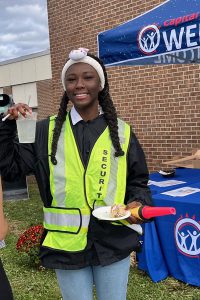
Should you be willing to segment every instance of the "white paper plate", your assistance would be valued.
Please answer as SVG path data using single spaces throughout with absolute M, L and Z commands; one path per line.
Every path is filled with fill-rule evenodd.
M 126 215 L 121 217 L 114 218 L 110 217 L 111 206 L 104 206 L 106 207 L 101 207 L 96 209 L 92 211 L 93 216 L 101 220 L 105 220 L 112 221 L 120 220 L 128 218 L 131 214 L 131 213 L 128 209 Z

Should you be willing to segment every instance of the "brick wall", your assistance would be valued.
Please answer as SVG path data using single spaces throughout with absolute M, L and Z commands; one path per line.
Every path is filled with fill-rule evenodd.
M 12 87 L 10 86 L 5 87 L 3 89 L 3 93 L 10 95 L 12 95 Z
M 138 138 L 144 149 L 150 171 L 158 170 L 162 162 L 170 159 L 175 156 L 190 154 L 193 149 L 200 148 L 200 78 L 199 65 L 190 64 L 192 65 L 185 65 L 117 67 L 109 68 L 108 71 L 111 95 L 116 106 L 118 112 L 121 117 L 132 125 Z M 81 46 L 89 48 L 91 52 L 95 53 L 97 48 L 96 39 L 98 33 L 116 26 L 141 14 L 163 2 L 163 0 L 130 0 L 120 1 L 118 0 L 86 1 L 48 0 L 48 6 L 50 41 L 53 80 L 52 82 L 54 101 L 57 107 L 62 93 L 60 75 L 62 67 L 70 50 Z
M 38 119 L 42 119 L 55 113 L 55 109 L 54 105 L 52 87 L 52 80 L 50 79 L 48 80 L 44 80 L 36 82 L 37 89 L 38 107 Z

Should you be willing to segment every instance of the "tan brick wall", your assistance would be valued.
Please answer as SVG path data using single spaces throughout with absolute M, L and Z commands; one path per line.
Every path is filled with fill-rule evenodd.
M 38 119 L 42 119 L 55 113 L 55 107 L 53 99 L 52 84 L 52 80 L 50 79 L 48 80 L 44 80 L 36 82 L 37 89 L 38 107 Z
M 193 149 L 200 148 L 200 78 L 199 65 L 192 65 L 184 65 L 121 67 L 114 67 L 108 69 L 111 94 L 120 116 L 132 125 L 144 149 L 147 159 L 150 171 L 158 170 L 162 161 L 166 161 L 173 156 L 190 154 Z M 53 80 L 53 92 L 55 104 L 58 105 L 62 90 L 60 78 L 61 69 L 70 50 L 81 46 L 89 48 L 91 52 L 95 53 L 97 48 L 96 39 L 98 33 L 116 26 L 141 14 L 163 2 L 163 0 L 129 0 L 122 1 L 118 0 L 102 1 L 48 0 L 48 7 L 50 38 L 51 54 Z
M 12 87 L 10 86 L 5 87 L 3 89 L 3 93 L 4 93 L 8 95 L 12 95 Z

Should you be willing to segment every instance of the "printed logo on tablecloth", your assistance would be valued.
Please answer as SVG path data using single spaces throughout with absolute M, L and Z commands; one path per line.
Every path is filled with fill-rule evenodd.
M 174 232 L 175 236 L 175 239 L 178 250 L 180 252 L 184 255 L 194 258 L 199 258 L 200 254 L 200 222 L 196 220 L 195 216 L 194 215 L 191 219 L 187 213 L 186 217 L 180 217 L 175 224 Z

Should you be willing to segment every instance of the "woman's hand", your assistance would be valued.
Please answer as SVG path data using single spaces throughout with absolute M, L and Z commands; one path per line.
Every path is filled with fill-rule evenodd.
M 18 119 L 18 114 L 21 113 L 25 118 L 26 116 L 26 114 L 29 113 L 31 114 L 32 113 L 32 109 L 26 104 L 22 103 L 17 103 L 19 104 L 16 104 L 10 107 L 7 112 L 7 116 L 9 113 L 9 115 L 8 119 L 11 120 L 16 119 L 14 120 Z
M 126 219 L 130 224 L 142 224 L 143 222 L 142 220 L 137 218 L 132 215 Z M 132 201 L 134 202 L 130 202 L 126 207 L 126 210 L 132 210 L 130 209 L 136 208 L 142 206 L 142 204 L 141 203 L 137 201 Z

